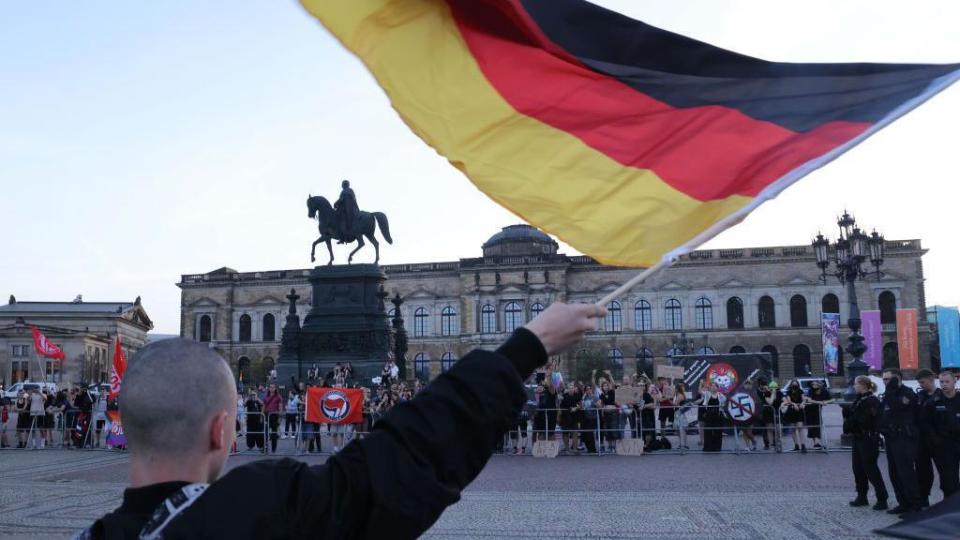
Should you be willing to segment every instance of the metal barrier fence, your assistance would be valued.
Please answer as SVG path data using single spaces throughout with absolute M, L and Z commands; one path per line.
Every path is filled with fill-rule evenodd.
M 850 450 L 832 442 L 841 440 L 842 420 L 839 403 L 821 407 L 812 415 L 813 409 L 803 409 L 801 414 L 766 408 L 749 422 L 735 422 L 726 411 L 712 421 L 704 419 L 709 409 L 695 404 L 678 407 L 657 407 L 646 414 L 630 407 L 598 409 L 537 409 L 532 416 L 517 421 L 505 435 L 498 451 L 502 454 L 530 454 L 536 440 L 560 441 L 564 454 L 599 455 L 613 454 L 618 440 L 643 439 L 647 452 L 676 454 L 721 452 L 738 454 L 756 451 L 790 452 L 794 444 L 805 445 L 817 433 L 821 447 L 808 446 L 808 450 L 821 452 Z M 354 439 L 366 436 L 381 414 L 364 412 L 363 423 L 346 425 L 319 424 L 306 422 L 303 414 L 249 412 L 240 410 L 237 419 L 237 438 L 233 450 L 233 454 L 297 455 L 333 453 Z M 68 448 L 91 450 L 112 449 L 106 445 L 106 419 L 96 412 L 89 414 L 70 411 L 44 415 L 28 415 L 22 422 L 17 412 L 10 413 L 8 422 L 0 426 L 0 445 L 3 449 Z M 661 448 L 663 439 L 669 441 L 669 448 Z

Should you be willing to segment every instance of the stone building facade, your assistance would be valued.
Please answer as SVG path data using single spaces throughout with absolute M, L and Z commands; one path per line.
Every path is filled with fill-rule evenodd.
M 833 277 L 821 283 L 811 246 L 778 246 L 772 247 L 695 251 L 608 305 L 610 315 L 587 338 L 580 349 L 556 359 L 565 371 L 571 370 L 578 355 L 606 355 L 612 365 L 629 374 L 637 370 L 648 372 L 675 352 L 769 352 L 779 378 L 823 373 L 820 313 L 838 311 L 845 325 L 850 311 L 845 290 Z M 635 275 L 639 270 L 604 266 L 587 257 L 560 255 L 556 241 L 531 227 L 517 224 L 495 234 L 482 246 L 482 257 L 450 261 L 385 266 L 388 293 L 403 297 L 402 314 L 409 337 L 408 374 L 431 379 L 473 348 L 495 348 L 514 327 L 524 324 L 552 302 L 595 302 Z M 249 272 L 222 268 L 209 273 L 181 276 L 181 336 L 208 342 L 228 360 L 236 373 L 245 372 L 247 380 L 263 378 L 277 358 L 287 295 L 292 287 L 299 293 L 298 311 L 303 317 L 311 303 L 307 269 Z M 881 309 L 884 322 L 884 362 L 897 364 L 895 309 L 914 308 L 922 315 L 926 311 L 922 259 L 925 252 L 919 240 L 887 241 L 883 278 L 856 283 L 860 309 Z M 930 331 L 922 316 L 919 337 L 921 367 L 930 365 Z
M 109 382 L 109 372 L 114 356 L 114 342 L 118 334 L 127 359 L 144 346 L 153 324 L 138 298 L 132 302 L 84 302 L 80 296 L 72 302 L 40 302 L 18 301 L 12 294 L 7 305 L 0 306 L 0 380 L 5 386 L 24 380 L 45 380 L 64 384 Z M 36 326 L 46 337 L 65 352 L 64 361 L 40 358 L 34 350 L 31 329 Z

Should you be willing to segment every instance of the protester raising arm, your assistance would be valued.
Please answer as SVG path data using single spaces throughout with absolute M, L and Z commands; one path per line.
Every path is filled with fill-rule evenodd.
M 176 339 L 159 341 L 142 349 L 127 370 L 121 395 L 125 427 L 131 448 L 130 473 L 132 488 L 125 491 L 123 505 L 81 535 L 85 538 L 137 538 L 145 528 L 162 524 L 149 522 L 154 511 L 182 492 L 189 505 L 162 527 L 163 538 L 415 538 L 427 530 L 481 470 L 526 399 L 522 382 L 549 357 L 578 342 L 606 312 L 598 306 L 554 304 L 528 325 L 518 330 L 495 352 L 474 350 L 414 398 L 393 408 L 364 439 L 354 441 L 323 465 L 309 466 L 296 460 L 261 461 L 238 467 L 217 481 L 234 436 L 235 394 L 232 375 L 222 359 L 202 344 Z M 210 390 L 195 402 L 155 399 L 157 385 L 175 383 L 189 391 L 201 386 Z M 205 492 L 186 484 L 212 482 Z M 241 493 L 257 493 L 256 497 L 237 497 Z

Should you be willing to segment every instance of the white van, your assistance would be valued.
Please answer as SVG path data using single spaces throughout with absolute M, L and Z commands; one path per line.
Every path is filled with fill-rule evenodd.
M 56 384 L 51 382 L 29 381 L 22 381 L 12 385 L 4 390 L 4 397 L 11 399 L 16 399 L 20 392 L 23 391 L 29 392 L 33 390 L 37 390 L 45 387 L 48 393 L 56 393 L 58 389 Z

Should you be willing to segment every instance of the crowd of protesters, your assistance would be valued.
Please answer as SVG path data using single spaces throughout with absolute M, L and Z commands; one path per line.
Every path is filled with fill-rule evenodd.
M 724 436 L 742 436 L 741 450 L 750 451 L 780 449 L 784 436 L 792 437 L 793 451 L 807 453 L 807 440 L 811 441 L 813 449 L 824 450 L 821 409 L 834 401 L 819 381 L 814 381 L 805 393 L 795 380 L 782 392 L 777 382 L 763 379 L 745 381 L 737 391 L 751 396 L 757 410 L 750 410 L 749 421 L 733 422 L 727 411 L 727 398 L 715 384 L 703 380 L 695 389 L 662 377 L 653 380 L 644 374 L 623 377 L 618 383 L 609 371 L 593 372 L 589 380 L 568 382 L 548 371 L 534 389 L 532 398 L 523 409 L 513 425 L 504 449 L 507 453 L 526 454 L 538 440 L 562 440 L 561 453 L 574 454 L 583 452 L 595 454 L 615 453 L 617 441 L 626 438 L 642 439 L 645 452 L 671 448 L 690 450 L 692 444 L 707 452 L 722 451 Z
M 98 448 L 104 443 L 103 438 L 106 423 L 107 397 L 95 395 L 86 385 L 52 391 L 45 384 L 25 391 L 21 390 L 15 398 L 8 398 L 0 394 L 0 448 L 40 449 L 55 448 Z

